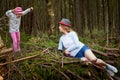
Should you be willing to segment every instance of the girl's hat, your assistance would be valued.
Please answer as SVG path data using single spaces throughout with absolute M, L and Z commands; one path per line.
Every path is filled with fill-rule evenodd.
M 14 10 L 15 14 L 21 14 L 23 10 L 22 9 L 21 7 L 16 7 Z
M 71 26 L 71 23 L 68 19 L 64 18 L 58 23 L 66 26 Z

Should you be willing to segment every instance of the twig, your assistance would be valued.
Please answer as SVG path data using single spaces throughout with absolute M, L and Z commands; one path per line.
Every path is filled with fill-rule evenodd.
M 62 62 L 61 68 L 63 68 L 64 64 L 64 60 L 63 62 L 64 58 L 63 54 L 62 53 L 62 58 L 61 62 Z
M 7 48 L 9 49 L 5 49 L 0 51 L 0 55 L 7 54 L 13 51 L 13 49 L 11 48 Z
M 12 65 L 19 73 L 24 79 L 25 80 L 27 80 L 23 74 L 16 66 L 13 62 Z
M 10 62 L 0 63 L 0 67 L 1 66 L 8 64 L 12 62 L 13 63 L 25 60 L 37 57 L 38 56 L 40 55 L 38 54 L 31 56 L 22 58 L 20 59 L 14 60 Z
M 110 80 L 114 80 L 110 75 L 106 72 L 107 75 Z
M 119 51 L 119 49 L 117 48 L 110 48 L 104 47 L 105 50 L 110 51 Z
M 48 49 L 47 47 L 46 49 L 41 52 L 41 53 L 45 53 Z
M 67 73 L 68 72 L 74 76 L 75 76 L 79 79 L 82 80 L 85 80 L 83 78 L 78 75 L 77 75 L 71 71 L 67 69 Z
M 0 43 L 0 49 L 4 47 L 4 44 Z
M 67 79 L 65 80 L 70 80 L 70 79 L 66 74 L 55 68 L 56 72 L 57 71 Z

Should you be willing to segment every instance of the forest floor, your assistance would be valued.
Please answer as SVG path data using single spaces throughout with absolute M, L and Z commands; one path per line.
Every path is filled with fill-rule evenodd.
M 120 73 L 119 71 L 114 77 L 110 77 L 105 71 L 106 70 L 101 70 L 97 68 L 92 65 L 81 62 L 79 59 L 72 58 L 63 56 L 63 53 L 59 52 L 57 49 L 57 43 L 50 39 L 46 40 L 43 38 L 33 38 L 26 42 L 22 42 L 21 45 L 21 53 L 20 51 L 18 56 L 17 54 L 14 58 L 14 60 L 18 61 L 18 62 L 7 65 L 8 69 L 6 74 L 5 77 L 5 80 L 43 80 L 120 80 Z M 108 49 L 104 49 L 104 52 L 97 50 L 93 50 L 93 51 L 97 57 L 102 59 L 108 63 L 109 63 L 117 67 L 120 72 L 120 69 L 120 53 L 118 50 L 111 48 L 106 48 Z M 103 53 L 109 55 L 107 56 L 106 56 L 100 53 Z M 6 76 L 8 76 L 8 72 L 9 73 L 9 77 L 7 77 Z M 14 66 L 12 65 L 14 64 Z

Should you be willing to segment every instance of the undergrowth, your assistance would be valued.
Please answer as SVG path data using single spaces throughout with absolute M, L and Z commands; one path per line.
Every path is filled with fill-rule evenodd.
M 88 80 L 90 78 L 93 80 L 101 80 L 101 78 L 102 76 L 102 79 L 106 80 L 107 78 L 105 73 L 102 74 L 105 74 L 101 76 L 101 74 L 100 75 L 99 71 L 94 68 L 92 67 L 94 66 L 85 66 L 81 65 L 81 62 L 79 62 L 79 59 L 69 58 L 64 59 L 64 62 L 74 61 L 78 61 L 78 63 L 76 64 L 64 64 L 62 69 L 62 66 L 61 68 L 62 57 L 62 53 L 58 51 L 57 50 L 59 39 L 60 35 L 56 36 L 53 35 L 49 36 L 47 34 L 43 34 L 43 36 L 42 37 L 36 36 L 38 37 L 34 37 L 24 34 L 26 33 L 21 33 L 21 55 L 17 57 L 17 59 L 29 56 L 32 56 L 38 54 L 40 55 L 37 58 L 29 60 L 24 61 L 16 64 L 19 68 L 19 69 L 25 77 L 28 80 L 63 80 L 67 79 L 58 71 L 60 71 L 64 73 L 72 80 L 80 80 L 76 77 L 72 75 L 74 74 L 69 73 L 68 70 L 72 71 L 76 75 L 81 76 L 79 77 L 84 77 L 85 80 Z M 79 36 L 80 41 L 84 43 L 89 46 L 89 47 L 97 50 L 105 52 L 104 51 L 104 49 L 100 46 L 104 44 L 105 46 L 105 40 L 104 38 L 100 39 L 96 38 L 92 39 L 88 37 L 90 36 L 85 37 L 81 37 Z M 12 79 L 16 80 L 21 79 L 21 75 L 16 72 L 11 72 L 12 74 Z M 91 71 L 95 72 L 92 74 L 96 74 L 92 78 Z M 100 57 L 102 56 L 97 55 L 98 57 L 102 58 L 104 57 Z M 8 46 L 12 44 L 10 43 L 9 43 Z M 42 51 L 47 50 L 44 52 Z M 16 75 L 17 73 L 17 76 L 13 76 Z M 11 38 L 7 39 L 10 40 L 10 39 Z M 8 40 L 7 43 L 9 42 Z M 99 35 L 98 37 L 100 37 Z M 103 44 L 100 44 L 101 43 Z

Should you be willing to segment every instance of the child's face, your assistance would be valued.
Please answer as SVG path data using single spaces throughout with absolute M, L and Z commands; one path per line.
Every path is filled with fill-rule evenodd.
M 64 29 L 63 29 L 61 24 L 59 24 L 59 30 L 60 32 L 64 32 Z

